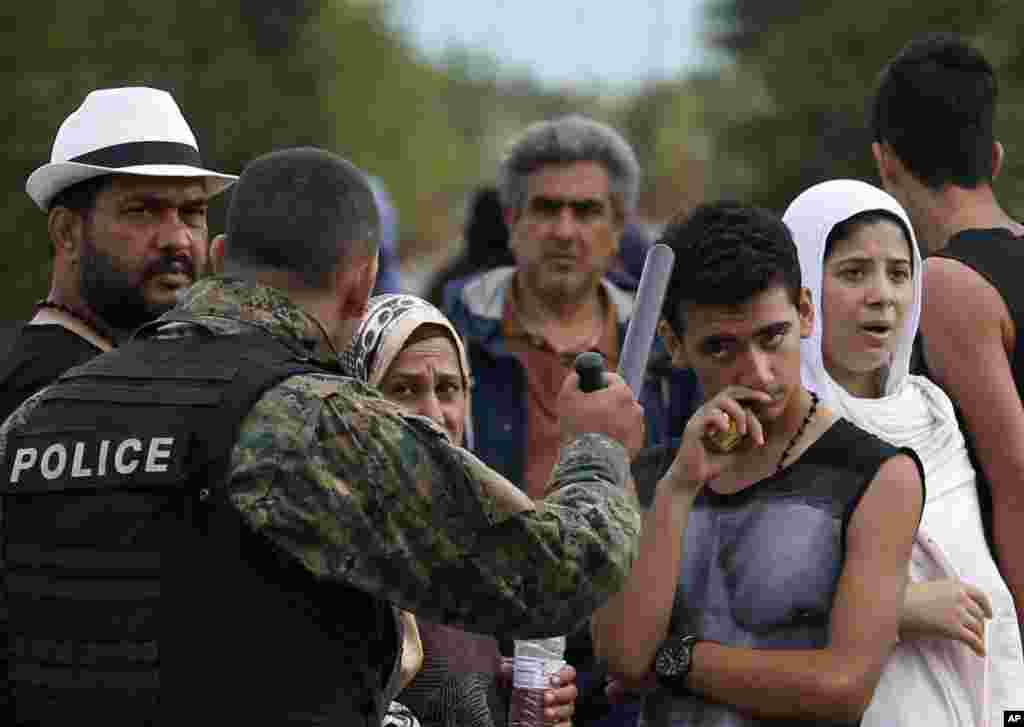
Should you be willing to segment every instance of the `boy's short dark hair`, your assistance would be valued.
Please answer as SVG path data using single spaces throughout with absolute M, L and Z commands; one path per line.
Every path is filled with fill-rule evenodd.
M 676 215 L 663 233 L 660 242 L 671 247 L 676 257 L 662 309 L 662 316 L 680 337 L 686 330 L 685 309 L 691 305 L 738 305 L 775 286 L 784 286 L 794 304 L 798 304 L 802 285 L 797 249 L 789 230 L 779 217 L 764 209 L 726 201 L 700 205 L 690 214 Z
M 882 71 L 872 104 L 870 123 L 874 141 L 888 143 L 909 171 L 925 185 L 936 190 L 947 184 L 972 189 L 993 179 L 994 114 L 997 97 L 997 83 L 992 67 L 982 54 L 952 34 L 932 34 L 910 41 Z

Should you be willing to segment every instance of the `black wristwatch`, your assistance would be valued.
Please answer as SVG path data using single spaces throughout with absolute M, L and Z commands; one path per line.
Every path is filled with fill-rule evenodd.
M 654 671 L 659 685 L 673 693 L 683 695 L 690 693 L 686 686 L 686 681 L 691 669 L 693 650 L 699 638 L 695 635 L 674 635 L 663 641 L 656 653 L 654 663 Z

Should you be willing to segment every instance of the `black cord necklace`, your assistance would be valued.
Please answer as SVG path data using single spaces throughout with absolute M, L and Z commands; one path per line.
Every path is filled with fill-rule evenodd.
M 115 329 L 101 321 L 96 317 L 78 308 L 47 300 L 40 300 L 35 307 L 36 311 L 43 309 L 49 309 L 59 311 L 80 322 L 113 344 L 117 343 L 119 339 L 119 334 Z
M 809 392 L 812 400 L 812 403 L 807 414 L 803 420 L 800 426 L 789 442 L 782 454 L 778 462 L 777 471 L 781 471 L 787 457 L 795 444 L 799 440 L 816 411 L 819 399 L 818 395 L 814 392 Z

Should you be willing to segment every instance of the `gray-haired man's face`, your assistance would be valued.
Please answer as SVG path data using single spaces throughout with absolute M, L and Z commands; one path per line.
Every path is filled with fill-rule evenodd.
M 604 166 L 596 162 L 573 162 L 543 166 L 527 178 L 526 198 L 523 207 L 508 220 L 511 233 L 510 245 L 526 290 L 543 298 L 562 301 L 579 299 L 595 288 L 616 253 L 623 225 L 613 205 L 608 174 Z

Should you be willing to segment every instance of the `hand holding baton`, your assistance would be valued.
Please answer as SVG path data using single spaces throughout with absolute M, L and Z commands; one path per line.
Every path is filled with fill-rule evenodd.
M 617 370 L 638 398 L 640 393 L 665 293 L 674 263 L 674 253 L 668 246 L 660 243 L 652 246 L 647 254 L 638 289 L 632 317 L 628 326 Z M 604 357 L 595 352 L 585 352 L 578 355 L 575 361 L 575 367 L 580 379 L 580 389 L 587 393 L 606 386 Z

